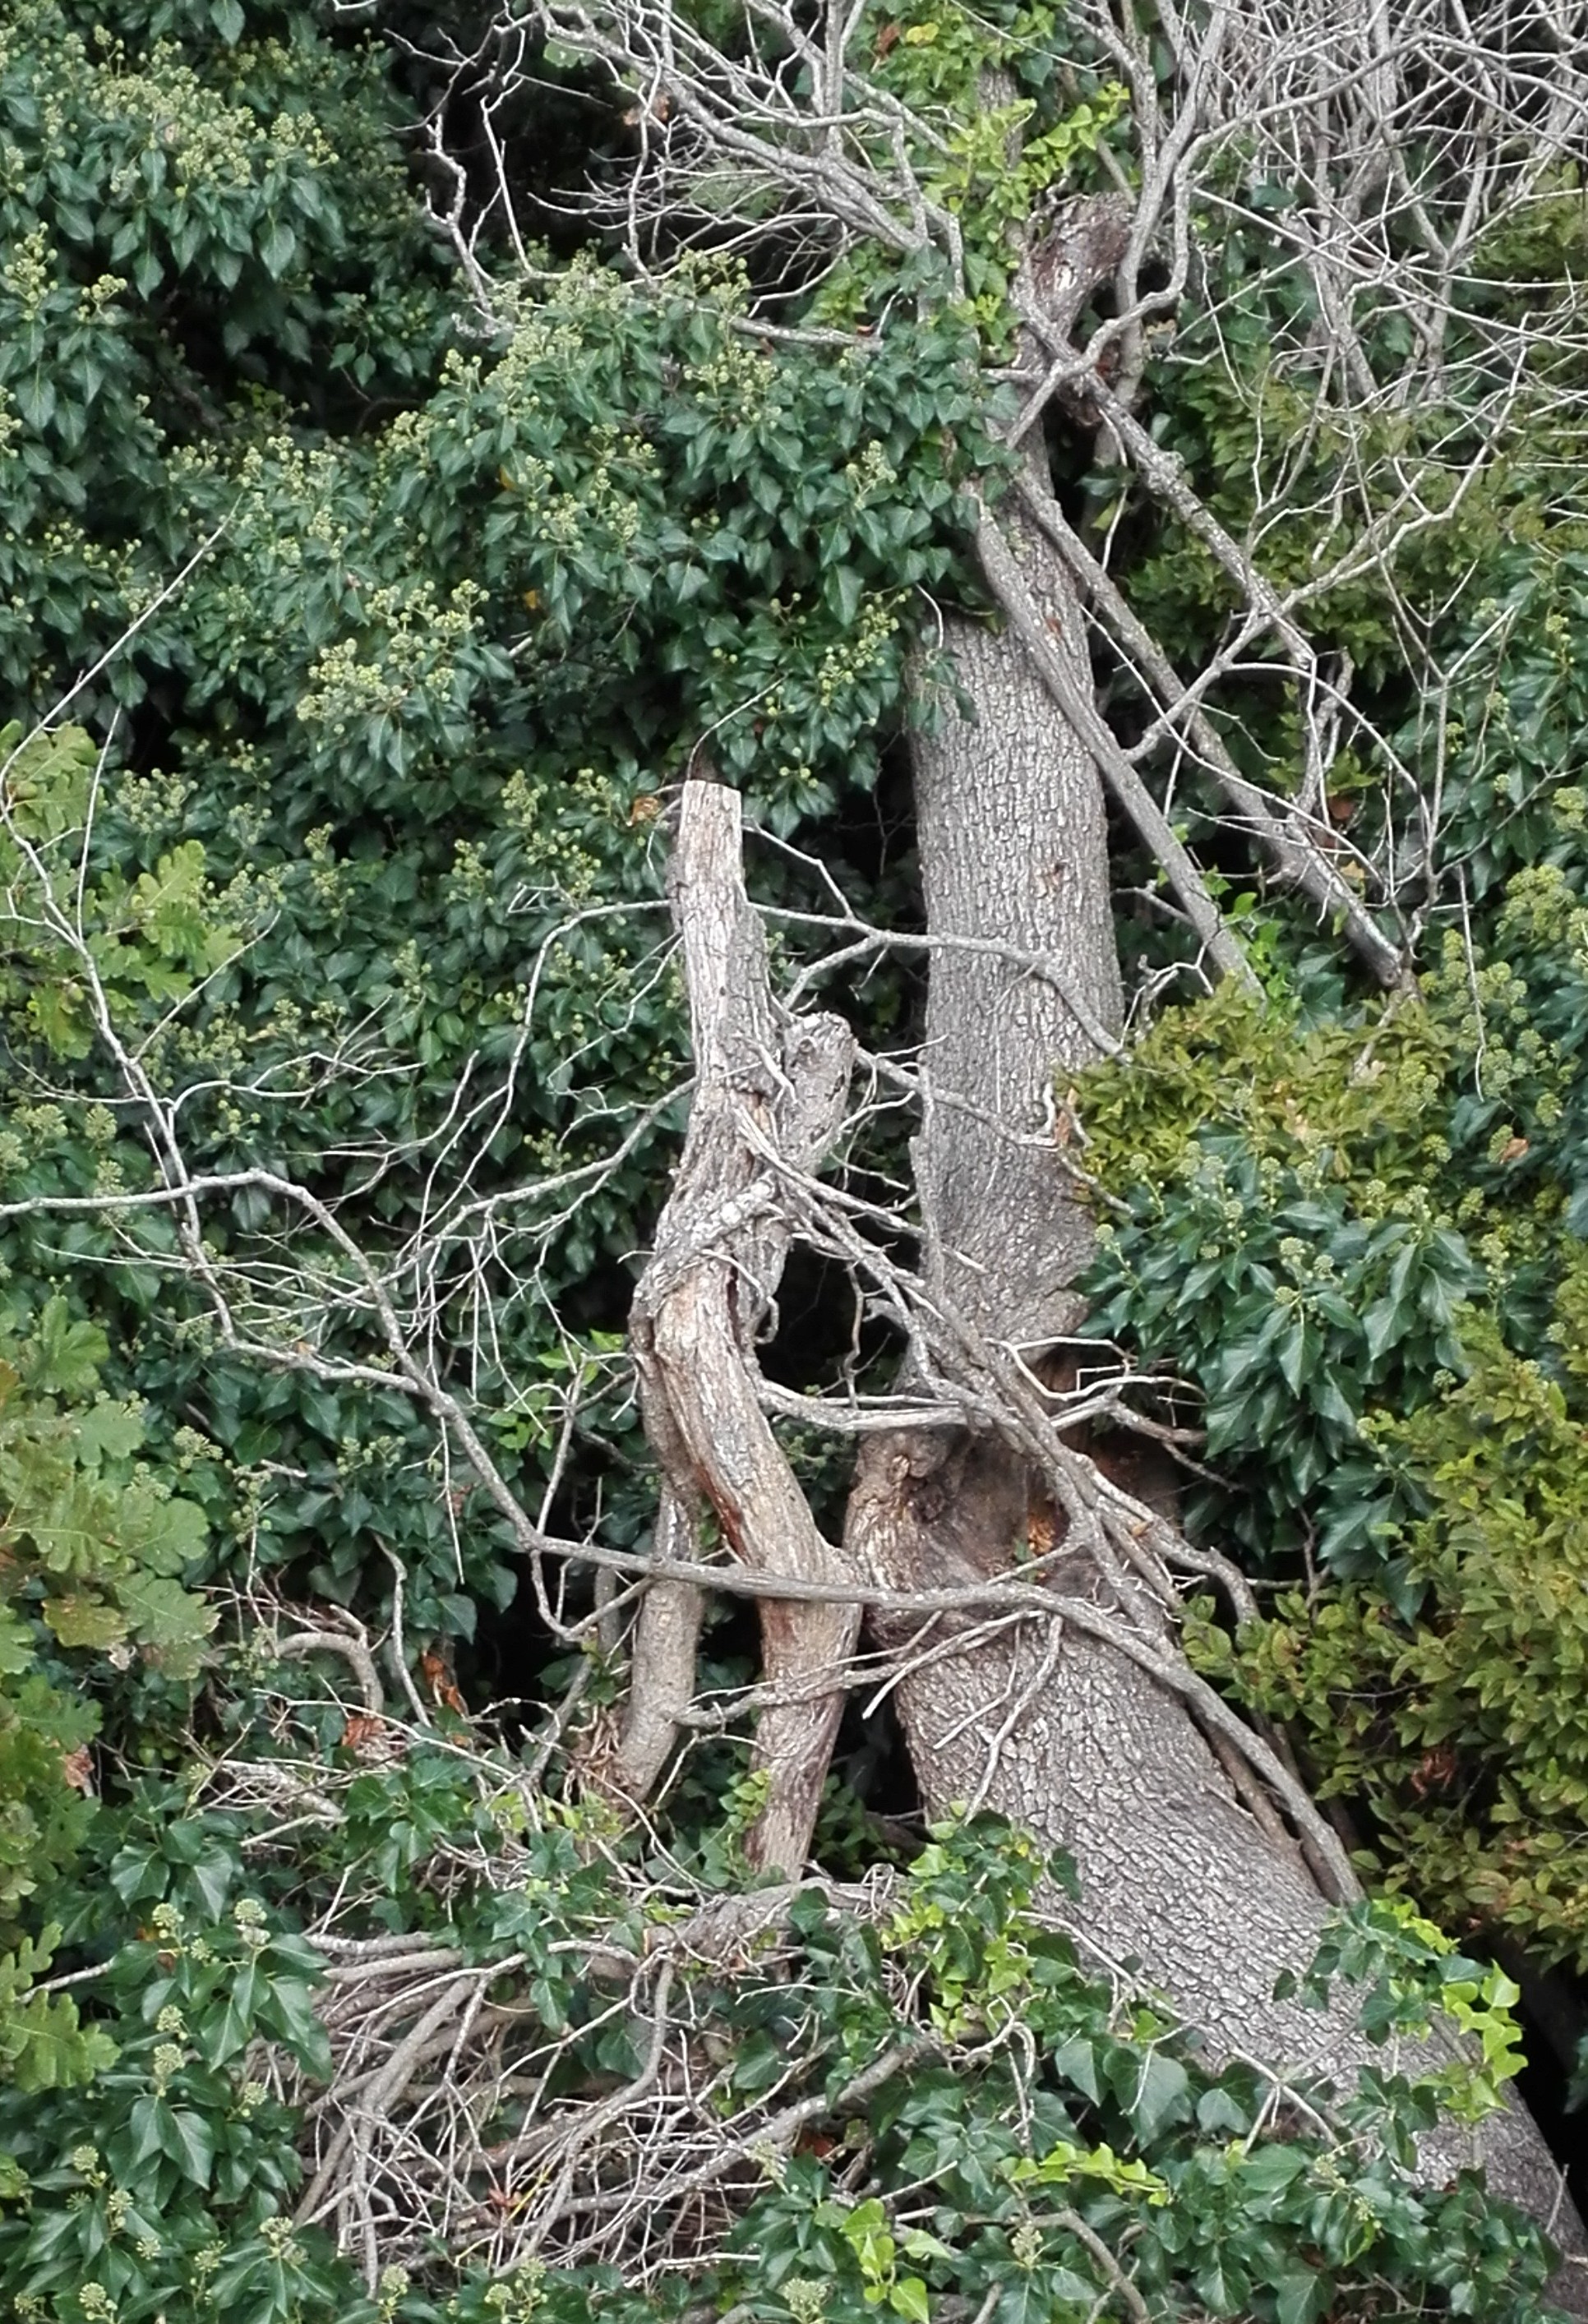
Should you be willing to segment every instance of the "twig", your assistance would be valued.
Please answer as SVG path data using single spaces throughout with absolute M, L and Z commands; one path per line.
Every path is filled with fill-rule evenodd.
M 1255 991 L 1261 989 L 1242 947 L 1227 929 L 1201 876 L 1138 773 L 1046 631 L 1015 558 L 997 524 L 983 512 L 974 530 L 977 557 L 994 596 L 1007 615 L 1048 693 L 1091 753 L 1108 785 L 1169 881 L 1207 954 L 1223 973 Z

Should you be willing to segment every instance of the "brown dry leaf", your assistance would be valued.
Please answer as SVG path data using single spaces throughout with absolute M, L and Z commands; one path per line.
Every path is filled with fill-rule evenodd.
M 384 1722 L 380 1717 L 370 1714 L 350 1714 L 346 1720 L 341 1739 L 344 1748 L 355 1751 L 364 1750 L 382 1738 L 384 1732 Z
M 434 1699 L 438 1703 L 460 1714 L 465 1714 L 465 1703 L 445 1659 L 432 1649 L 425 1649 L 420 1655 L 420 1670 Z
M 821 2161 L 826 2161 L 840 2151 L 839 2141 L 829 2134 L 822 2131 L 805 2128 L 799 2133 L 796 2142 L 796 2153 Z
M 1504 1164 L 1519 1159 L 1528 1151 L 1529 1142 L 1527 1139 L 1519 1135 L 1511 1138 L 1500 1150 L 1500 1160 Z
M 1459 1767 L 1454 1748 L 1447 1743 L 1436 1747 L 1428 1751 L 1411 1777 L 1411 1787 L 1418 1799 L 1424 1798 L 1432 1791 L 1443 1791 L 1454 1779 Z
M 92 1757 L 88 1746 L 80 1746 L 62 1757 L 62 1773 L 67 1783 L 85 1794 L 92 1794 L 94 1789 Z

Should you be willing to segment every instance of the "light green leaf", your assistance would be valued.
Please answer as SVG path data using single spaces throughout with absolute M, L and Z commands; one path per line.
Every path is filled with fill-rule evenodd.
M 100 1598 L 82 1591 L 44 1600 L 42 1610 L 45 1622 L 61 1646 L 103 1651 L 125 1640 L 130 1626 L 121 1611 Z

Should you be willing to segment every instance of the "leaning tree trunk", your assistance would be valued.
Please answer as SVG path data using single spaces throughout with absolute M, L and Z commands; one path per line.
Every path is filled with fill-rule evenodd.
M 788 1019 L 771 1001 L 760 929 L 743 890 L 737 798 L 706 781 L 685 784 L 672 880 L 690 997 L 697 1076 L 688 1145 L 634 1306 L 633 1340 L 645 1423 L 664 1482 L 658 1554 L 721 1549 L 762 1578 L 833 1592 L 828 1601 L 762 1600 L 765 1690 L 756 1753 L 769 1792 L 750 1846 L 758 1862 L 798 1877 L 808 1849 L 862 1589 L 896 1595 L 989 1582 L 1039 1549 L 1045 1587 L 989 1618 L 939 1614 L 912 1665 L 913 1618 L 876 1617 L 872 1628 L 907 1665 L 895 1696 L 928 1811 L 991 1808 L 1071 1855 L 1079 1877 L 1076 1937 L 1109 1962 L 1131 1962 L 1221 2054 L 1244 2053 L 1267 2070 L 1350 2080 L 1371 2057 L 1346 1995 L 1328 2012 L 1275 2000 L 1279 1975 L 1307 1966 L 1330 1905 L 1356 1893 L 1348 1864 L 1293 1778 L 1186 1665 L 1176 1640 L 1173 1562 L 1196 1562 L 1160 1517 L 1113 1489 L 1056 1425 L 1052 1390 L 1073 1372 L 1078 1277 L 1094 1246 L 1090 1219 L 1063 1164 L 1066 1076 L 1115 1046 L 1121 1013 L 1100 763 L 1140 829 L 1151 804 L 1134 803 L 1093 702 L 1081 608 L 1041 524 L 1043 480 L 983 558 L 1011 628 L 951 619 L 945 641 L 975 719 L 946 718 L 916 747 L 917 818 L 931 957 L 916 1173 L 926 1242 L 912 1385 L 978 1418 L 869 1436 L 861 1453 L 842 1546 L 821 1536 L 765 1416 L 753 1346 L 772 1305 L 807 1176 L 840 1119 L 852 1049 L 836 1019 Z M 630 1709 L 614 1772 L 618 1790 L 642 1798 L 666 1760 L 691 1695 L 699 1602 L 692 1586 L 657 1578 L 638 1621 Z M 1450 2130 L 1424 2143 L 1424 2169 L 1441 2175 L 1472 2160 L 1579 2255 L 1583 2235 L 1535 2126 L 1513 2105 L 1469 2135 Z M 1588 2317 L 1588 2272 L 1571 2267 L 1554 2289 L 1563 2306 Z M 1181 897 L 1200 909 L 1191 866 L 1181 867 Z
M 1195 1711 L 1162 1594 L 1093 1526 L 1085 1537 L 1060 1514 L 1051 1589 L 1066 1618 L 961 1626 L 962 1650 L 945 1655 L 943 1626 L 895 1699 L 928 1811 L 970 1804 L 997 1812 L 1071 1854 L 1079 1877 L 1076 1935 L 1110 1961 L 1134 1960 L 1220 2053 L 1248 2053 L 1269 2068 L 1344 2076 L 1371 2054 L 1346 2006 L 1326 2014 L 1273 1998 L 1279 1972 L 1306 1967 L 1342 1881 L 1304 1851 Z M 1074 1285 L 1093 1241 L 1055 1139 L 1055 1079 L 1092 1060 L 1119 1021 L 1120 991 L 1111 922 L 1104 815 L 1096 769 L 1018 640 L 960 622 L 949 641 L 976 723 L 947 723 L 917 745 L 917 814 L 929 935 L 1007 946 L 1007 959 L 948 945 L 932 950 L 917 1177 L 928 1241 L 928 1287 L 963 1346 L 1038 1370 L 1079 1320 Z M 1017 1552 L 1054 1538 L 1053 1475 L 998 1434 L 932 1430 L 871 1438 L 861 1453 L 845 1533 L 850 1556 L 879 1589 L 900 1592 L 959 1584 L 1008 1571 Z M 1479 2144 L 1492 2184 L 1583 2249 L 1558 2173 L 1528 2116 L 1512 2106 L 1483 2126 Z M 1087 687 L 1081 614 L 1066 580 L 1030 532 L 1013 536 L 1029 589 L 1077 687 Z M 1452 2133 L 1424 2162 L 1440 2172 L 1476 2158 L 1470 2138 Z M 909 1622 L 877 1626 L 889 1646 L 908 1650 Z M 1127 1652 L 1097 1635 L 1113 1628 L 1137 1648 Z
M 762 1576 L 765 1689 L 756 1757 L 769 1788 L 752 1848 L 760 1863 L 798 1877 L 807 1852 L 860 1596 L 983 1584 L 1008 1572 L 1020 1546 L 1043 1552 L 1039 1576 L 982 1620 L 938 1612 L 927 1655 L 895 1610 L 873 1624 L 905 1665 L 897 1698 L 928 1809 L 992 1808 L 1072 1855 L 1082 1887 L 1072 1923 L 1084 1946 L 1144 1976 L 1220 2053 L 1243 2052 L 1267 2071 L 1345 2080 L 1371 2055 L 1348 2008 L 1310 2013 L 1273 1998 L 1279 1972 L 1306 1966 L 1330 1904 L 1352 1891 L 1349 1866 L 1287 1771 L 1186 1667 L 1175 1641 L 1166 1554 L 1196 1563 L 1160 1517 L 1122 1494 L 1055 1431 L 1038 1383 L 1077 1315 L 1074 1279 L 1092 1243 L 1054 1137 L 1053 1075 L 1086 1061 L 1118 1011 L 1101 805 L 1087 757 L 1011 645 L 967 624 L 952 637 L 962 676 L 983 715 L 925 742 L 920 783 L 921 854 L 933 936 L 926 1099 L 917 1153 L 928 1248 L 917 1335 L 920 1386 L 986 1417 L 984 1425 L 905 1429 L 871 1439 L 860 1461 L 842 1548 L 822 1538 L 763 1414 L 754 1351 L 815 1162 L 841 1118 L 852 1050 L 835 1018 L 790 1019 L 771 1001 L 759 926 L 743 891 L 737 797 L 706 781 L 685 786 L 672 881 L 688 977 L 697 1074 L 689 1138 L 632 1319 L 644 1417 L 665 1484 L 659 1552 L 706 1549 L 709 1519 L 728 1555 Z M 617 1787 L 639 1797 L 653 1782 L 693 1692 L 694 1591 L 659 1575 L 642 1611 Z M 1515 2107 L 1485 2123 L 1479 2142 L 1452 2132 L 1425 2143 L 1424 2168 L 1440 2174 L 1473 2159 L 1577 2254 L 1582 2231 L 1531 2121 Z M 1050 630 L 1075 651 L 1079 628 L 1050 576 L 1029 576 Z M 1588 2315 L 1581 2273 L 1568 2270 L 1555 2296 Z

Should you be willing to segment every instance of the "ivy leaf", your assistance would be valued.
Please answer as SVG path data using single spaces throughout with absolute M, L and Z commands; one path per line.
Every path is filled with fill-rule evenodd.
M 1102 2102 L 1103 2091 L 1094 2043 L 1076 2034 L 1064 2043 L 1053 2052 L 1052 2062 L 1055 2072 L 1075 2084 L 1094 2104 Z
M 322 2080 L 329 2078 L 332 2063 L 328 2035 L 313 2010 L 312 1990 L 308 1984 L 289 1978 L 272 1981 L 260 2005 L 259 2022 L 281 2037 L 306 2070 Z
M 1329 2276 L 1321 2272 L 1286 2274 L 1275 2283 L 1276 2324 L 1317 2324 L 1329 2310 L 1334 2292 Z
M 1161 2051 L 1154 2051 L 1146 2060 L 1131 2114 L 1138 2138 L 1143 2144 L 1150 2143 L 1168 2122 L 1184 2117 L 1190 2079 L 1184 2066 Z
M 1192 2281 L 1198 2299 L 1217 2316 L 1234 2317 L 1247 2304 L 1251 2285 L 1250 2275 L 1225 2246 L 1198 2261 L 1193 2269 Z
M 260 254 L 266 268 L 272 276 L 278 279 L 283 274 L 296 254 L 297 240 L 291 228 L 279 220 L 272 220 L 266 226 L 260 246 Z
M 1391 1347 L 1405 1338 L 1406 1329 L 1400 1302 L 1387 1297 L 1375 1302 L 1364 1314 L 1362 1323 L 1370 1359 L 1376 1362 Z
M 187 2108 L 177 2109 L 156 2099 L 161 2148 L 191 2181 L 199 2187 L 208 2185 L 215 2160 L 216 2144 L 215 2129 L 209 2119 Z
M 1242 2160 L 1240 2174 L 1243 2190 L 1269 2197 L 1287 2191 L 1308 2168 L 1306 2155 L 1291 2145 L 1270 2143 L 1260 2146 Z
M 858 613 L 863 593 L 862 576 L 851 566 L 840 563 L 829 567 L 823 582 L 824 601 L 845 628 L 853 624 Z
M 164 2118 L 171 2110 L 164 2099 L 152 2094 L 146 2094 L 135 2099 L 130 2112 L 128 2128 L 130 2144 L 129 2161 L 134 2168 L 163 2151 L 166 2135 Z
M 1244 2135 L 1251 2127 L 1251 2113 L 1233 2095 L 1217 2084 L 1202 2093 L 1196 2103 L 1196 2116 L 1199 2128 L 1209 2134 L 1226 2132 L 1237 2136 Z

